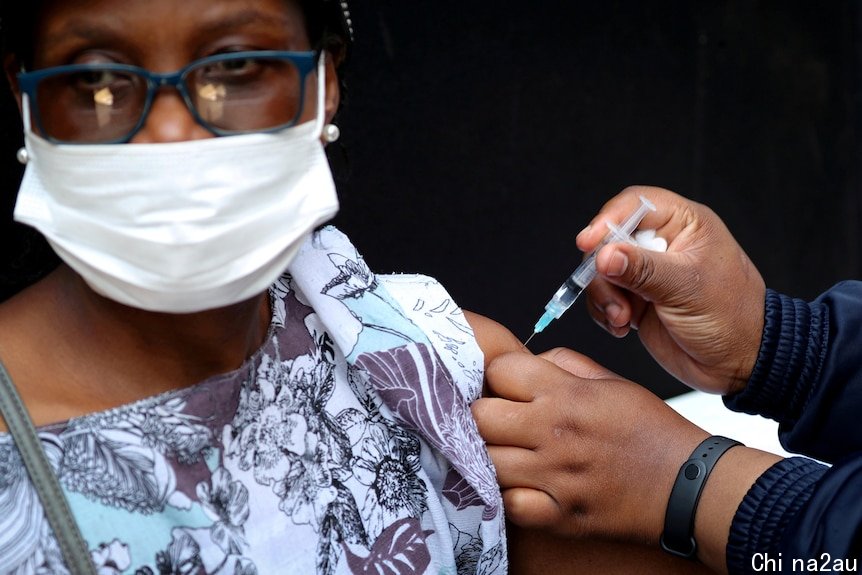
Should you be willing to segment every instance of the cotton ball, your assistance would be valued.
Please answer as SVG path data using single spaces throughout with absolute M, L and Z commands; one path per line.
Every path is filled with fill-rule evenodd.
M 645 230 L 640 230 L 635 232 L 634 237 L 635 242 L 640 246 L 646 249 L 654 251 L 663 252 L 667 252 L 667 241 L 663 238 L 656 235 L 656 230 L 652 229 L 647 229 Z

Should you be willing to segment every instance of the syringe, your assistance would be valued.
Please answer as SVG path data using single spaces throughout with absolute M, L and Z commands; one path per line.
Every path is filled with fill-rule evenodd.
M 552 320 L 560 318 L 565 311 L 572 305 L 587 286 L 597 276 L 596 263 L 596 255 L 603 246 L 615 242 L 632 242 L 631 236 L 645 216 L 648 211 L 656 211 L 656 207 L 644 197 L 640 196 L 641 204 L 619 227 L 608 222 L 609 231 L 600 243 L 585 259 L 565 281 L 545 306 L 545 312 L 535 325 L 533 333 L 524 344 L 525 347 L 534 336 L 544 330 Z

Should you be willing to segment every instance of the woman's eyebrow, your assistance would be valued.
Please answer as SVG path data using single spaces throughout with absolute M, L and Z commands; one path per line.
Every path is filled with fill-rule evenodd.
M 129 43 L 127 34 L 122 22 L 114 19 L 95 22 L 83 19 L 70 19 L 61 27 L 47 33 L 42 42 L 45 54 L 49 56 L 56 51 L 64 49 L 64 45 L 73 42 L 92 42 L 124 46 Z M 281 14 L 265 12 L 252 8 L 207 18 L 205 13 L 196 28 L 198 33 L 209 35 L 226 35 L 240 28 L 247 28 L 251 26 L 277 29 L 287 35 L 288 39 L 293 39 L 302 28 L 300 23 Z
M 83 43 L 96 43 L 122 46 L 128 43 L 121 26 L 108 23 L 95 23 L 83 20 L 70 20 L 58 29 L 47 32 L 40 42 L 40 46 L 43 58 L 49 62 L 59 58 L 72 46 Z
M 282 30 L 289 31 L 293 29 L 292 24 L 297 24 L 290 19 L 286 18 L 284 15 L 270 12 L 265 12 L 252 8 L 247 9 L 229 14 L 224 16 L 213 17 L 211 22 L 203 21 L 200 26 L 201 30 L 207 33 L 226 33 L 231 31 L 236 28 L 252 25 L 262 25 L 274 27 Z
M 277 14 L 270 12 L 263 12 L 254 8 L 248 8 L 225 15 L 212 18 L 212 22 L 204 23 L 202 27 L 208 30 L 218 30 L 221 28 L 231 28 L 239 26 L 246 26 L 250 24 L 274 24 L 279 27 L 286 28 L 290 26 L 291 20 L 282 14 Z

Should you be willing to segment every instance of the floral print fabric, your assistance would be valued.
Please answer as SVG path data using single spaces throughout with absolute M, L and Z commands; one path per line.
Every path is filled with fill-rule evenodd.
M 169 574 L 486 574 L 506 572 L 506 549 L 500 496 L 490 462 L 468 408 L 482 387 L 482 355 L 463 316 L 439 284 L 423 276 L 374 276 L 343 234 L 327 227 L 310 238 L 283 278 L 271 290 L 273 317 L 267 342 L 238 370 L 177 391 L 39 429 L 43 445 L 65 491 L 100 574 L 164 575 Z M 0 574 L 68 573 L 11 436 L 0 434 Z

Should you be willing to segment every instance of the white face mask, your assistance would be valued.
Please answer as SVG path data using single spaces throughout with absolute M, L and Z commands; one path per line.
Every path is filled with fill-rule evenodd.
M 318 72 L 317 120 L 274 133 L 259 133 L 162 144 L 55 145 L 32 133 L 25 99 L 25 143 L 29 157 L 13 218 L 40 231 L 63 260 L 80 275 L 94 291 L 123 304 L 150 311 L 188 313 L 230 305 L 262 293 L 283 272 L 311 231 L 337 213 L 338 201 L 329 166 L 319 138 L 324 116 L 324 66 L 322 56 Z

